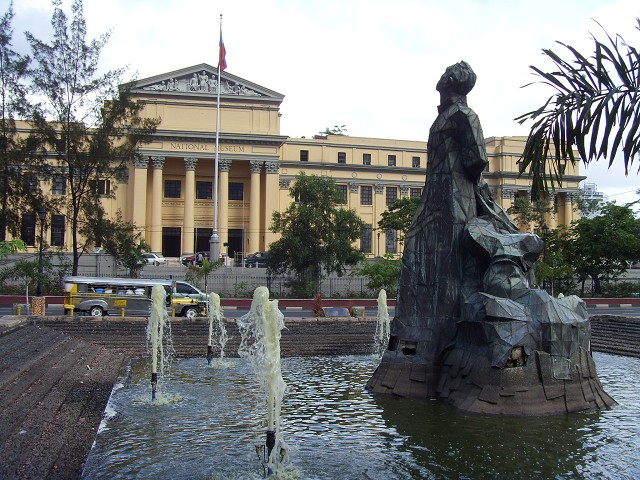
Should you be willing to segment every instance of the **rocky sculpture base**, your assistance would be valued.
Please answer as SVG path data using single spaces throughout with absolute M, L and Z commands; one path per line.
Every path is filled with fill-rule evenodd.
M 393 338 L 378 368 L 367 384 L 370 391 L 416 398 L 437 398 L 465 412 L 502 415 L 548 415 L 607 408 L 616 403 L 602 388 L 590 350 L 590 324 L 583 301 L 576 297 L 553 298 L 541 290 L 531 290 L 529 304 L 510 305 L 516 309 L 523 308 L 522 316 L 517 320 L 501 317 L 501 313 L 511 317 L 516 316 L 504 299 L 497 299 L 489 295 L 474 298 L 467 304 L 466 315 L 468 320 L 458 322 L 455 339 L 436 362 L 423 361 L 422 357 L 403 347 L 403 342 Z

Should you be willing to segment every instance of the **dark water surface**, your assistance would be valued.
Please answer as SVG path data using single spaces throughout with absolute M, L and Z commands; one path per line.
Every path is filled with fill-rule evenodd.
M 595 353 L 598 372 L 606 391 L 620 404 L 607 411 L 540 418 L 484 417 L 459 413 L 435 401 L 420 401 L 368 394 L 363 387 L 380 360 L 369 357 L 300 357 L 282 359 L 282 374 L 288 386 L 282 408 L 282 427 L 291 466 L 284 478 L 325 479 L 640 479 L 640 359 Z M 260 425 L 264 416 L 252 373 L 245 360 L 233 359 L 209 367 L 204 359 L 177 360 L 165 378 L 160 401 L 151 402 L 148 366 L 142 363 L 135 365 L 128 380 L 114 389 L 104 424 L 86 463 L 83 479 L 165 478 L 170 479 L 262 479 L 262 469 L 253 446 L 264 441 L 264 430 Z

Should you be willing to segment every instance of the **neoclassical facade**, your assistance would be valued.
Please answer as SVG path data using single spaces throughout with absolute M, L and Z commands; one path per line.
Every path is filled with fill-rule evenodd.
M 299 172 L 333 177 L 342 191 L 344 206 L 355 210 L 369 227 L 361 241 L 362 250 L 373 256 L 402 252 L 396 232 L 377 230 L 377 225 L 383 211 L 399 197 L 420 196 L 424 185 L 427 159 L 427 141 L 380 139 L 336 135 L 290 138 L 280 132 L 280 106 L 284 95 L 225 72 L 218 83 L 217 70 L 207 63 L 137 81 L 133 92 L 145 105 L 143 115 L 161 119 L 152 141 L 141 148 L 142 159 L 130 165 L 128 173 L 117 180 L 114 198 L 104 198 L 106 211 L 113 216 L 119 211 L 139 228 L 153 251 L 172 258 L 208 249 L 214 223 L 216 119 L 216 92 L 220 86 L 220 121 L 218 149 L 217 228 L 223 252 L 231 256 L 265 250 L 277 237 L 270 229 L 273 212 L 286 210 L 291 201 L 287 190 Z M 517 161 L 523 148 L 526 137 L 490 137 L 485 140 L 490 163 L 484 177 L 500 203 L 507 209 L 518 195 L 529 195 L 530 185 L 526 177 L 519 178 Z M 565 172 L 563 186 L 555 192 L 556 213 L 550 216 L 547 223 L 552 227 L 576 219 L 575 202 L 582 177 L 576 169 Z M 65 225 L 61 245 L 59 226 L 55 244 L 67 249 L 71 233 Z M 53 229 L 45 235 L 53 237 Z

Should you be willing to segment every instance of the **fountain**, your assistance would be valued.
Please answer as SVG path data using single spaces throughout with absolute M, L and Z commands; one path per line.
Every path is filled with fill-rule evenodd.
M 269 301 L 269 290 L 265 287 L 258 287 L 254 292 L 252 304 L 249 312 L 237 320 L 242 337 L 241 343 L 238 352 L 240 356 L 249 360 L 262 391 L 266 402 L 266 438 L 265 445 L 256 445 L 256 451 L 262 459 L 263 466 L 266 474 L 270 475 L 281 470 L 286 458 L 286 447 L 280 426 L 282 401 L 286 387 L 281 372 L 280 345 L 281 331 L 284 327 L 284 316 L 278 309 L 278 300 Z
M 628 479 L 640 477 L 636 452 L 640 449 L 640 399 L 640 359 L 598 353 L 594 355 L 604 387 L 620 402 L 616 408 L 594 412 L 542 417 L 503 417 L 465 414 L 436 401 L 371 394 L 362 388 L 380 361 L 371 356 L 282 357 L 282 374 L 287 386 L 282 415 L 288 449 L 288 468 L 298 473 L 285 478 L 324 480 L 377 479 L 538 478 Z M 254 433 L 262 430 L 263 416 L 254 408 L 257 402 L 264 403 L 263 394 L 255 388 L 254 374 L 248 361 L 238 361 L 222 371 L 214 371 L 198 358 L 179 358 L 166 375 L 171 391 L 182 398 L 178 403 L 159 403 L 150 409 L 148 398 L 148 363 L 136 362 L 120 388 L 114 388 L 105 422 L 86 461 L 83 478 L 88 480 L 141 478 L 202 479 L 222 480 L 235 479 L 259 480 L 264 472 L 255 460 Z
M 166 310 L 166 291 L 162 285 L 155 285 L 152 289 L 152 303 L 151 314 L 148 320 L 147 333 L 147 341 L 151 344 L 152 354 L 152 371 L 151 376 L 152 396 L 152 400 L 156 401 L 156 395 L 158 380 L 158 358 L 160 361 L 160 371 L 164 372 L 164 348 L 163 344 L 165 323 L 168 317 Z
M 390 334 L 390 318 L 387 303 L 387 295 L 385 290 L 381 289 L 377 300 L 378 308 L 376 330 L 374 337 L 374 355 L 381 358 L 388 345 Z
M 211 292 L 209 296 L 207 311 L 209 319 L 209 332 L 207 352 L 207 361 L 210 366 L 213 358 L 213 340 L 214 336 L 218 339 L 217 343 L 220 351 L 220 361 L 224 360 L 224 349 L 228 340 L 228 337 L 224 323 L 224 318 L 221 307 L 220 298 L 218 294 Z M 214 335 L 217 331 L 218 335 Z

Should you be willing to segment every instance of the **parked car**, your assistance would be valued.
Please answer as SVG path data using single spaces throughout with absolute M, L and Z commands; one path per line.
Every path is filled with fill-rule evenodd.
M 201 251 L 195 253 L 191 255 L 185 256 L 181 258 L 181 263 L 186 266 L 191 266 L 195 265 L 200 266 L 202 265 L 202 259 L 209 259 L 209 251 Z
M 160 265 L 165 265 L 168 263 L 167 262 L 166 258 L 161 255 L 154 253 L 144 253 L 142 256 L 146 264 L 152 264 L 157 266 Z
M 244 260 L 244 266 L 248 268 L 265 268 L 268 266 L 269 256 L 269 252 L 257 252 L 247 256 Z

